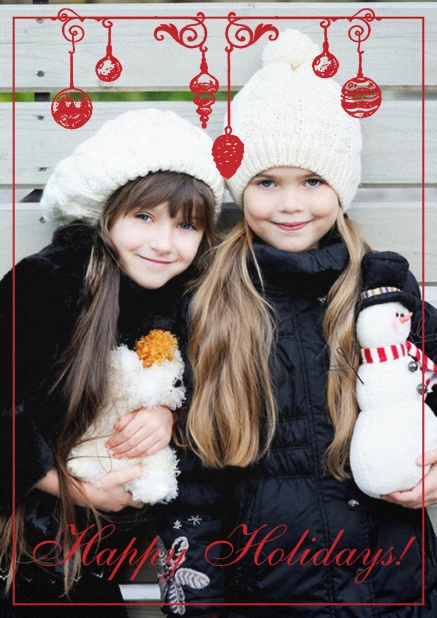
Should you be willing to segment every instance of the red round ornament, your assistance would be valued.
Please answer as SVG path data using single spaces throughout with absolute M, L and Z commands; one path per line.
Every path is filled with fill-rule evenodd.
M 337 73 L 339 66 L 339 62 L 335 56 L 328 51 L 323 50 L 323 53 L 316 57 L 313 61 L 312 66 L 315 74 L 322 78 L 329 78 L 333 76 Z
M 104 20 L 102 24 L 108 31 L 108 37 L 106 51 L 106 56 L 98 61 L 95 68 L 96 74 L 100 80 L 108 82 L 114 81 L 119 78 L 122 71 L 122 66 L 119 60 L 112 55 L 112 21 Z
M 91 99 L 86 92 L 74 86 L 74 65 L 75 43 L 74 31 L 72 34 L 72 49 L 69 53 L 70 57 L 70 84 L 69 88 L 64 89 L 57 93 L 52 101 L 51 108 L 51 112 L 54 119 L 59 125 L 67 129 L 76 129 L 82 127 L 91 117 L 93 108 Z
M 106 56 L 98 61 L 95 68 L 96 73 L 99 79 L 103 81 L 110 82 L 114 81 L 120 77 L 122 70 L 122 66 L 119 60 L 112 55 L 112 51 L 111 46 L 108 46 Z
M 314 73 L 318 76 L 324 78 L 328 78 L 333 76 L 337 73 L 339 66 L 339 62 L 335 56 L 330 51 L 327 31 L 330 24 L 330 20 L 321 23 L 321 25 L 324 30 L 324 40 L 322 53 L 314 59 L 312 65 Z
M 234 175 L 240 166 L 244 155 L 244 143 L 236 136 L 227 131 L 225 135 L 220 135 L 214 142 L 212 149 L 212 154 L 217 168 L 221 175 L 228 179 Z
M 76 129 L 81 127 L 88 121 L 92 114 L 92 102 L 89 96 L 82 90 L 75 88 L 68 88 L 59 92 L 54 98 L 51 105 L 51 110 L 54 120 L 61 126 L 67 129 Z
M 343 85 L 341 93 L 341 104 L 344 110 L 350 115 L 357 118 L 361 118 L 368 117 L 375 113 L 380 107 L 382 100 L 382 95 L 379 86 L 371 79 L 362 75 L 358 76 L 349 80 Z

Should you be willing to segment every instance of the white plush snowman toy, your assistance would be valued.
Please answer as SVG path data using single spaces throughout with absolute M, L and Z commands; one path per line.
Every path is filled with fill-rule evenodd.
M 350 454 L 351 469 L 355 482 L 364 493 L 376 498 L 394 491 L 409 490 L 418 484 L 422 477 L 422 468 L 415 462 L 422 453 L 422 438 L 424 434 L 424 451 L 437 448 L 437 419 L 430 407 L 422 402 L 422 394 L 437 383 L 437 366 L 407 339 L 410 333 L 412 314 L 410 310 L 418 307 L 416 298 L 402 292 L 408 272 L 408 263 L 404 258 L 391 252 L 367 254 L 363 266 L 363 272 L 366 288 L 363 294 L 356 326 L 357 339 L 361 349 L 361 364 L 358 370 L 356 391 L 359 411 L 352 438 Z

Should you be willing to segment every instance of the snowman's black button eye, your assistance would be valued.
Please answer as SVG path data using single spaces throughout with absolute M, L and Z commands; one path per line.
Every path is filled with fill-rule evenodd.
M 406 314 L 402 313 L 401 312 L 400 317 L 405 317 L 405 315 Z
M 399 313 L 396 312 L 395 316 L 396 314 L 396 317 L 399 317 Z

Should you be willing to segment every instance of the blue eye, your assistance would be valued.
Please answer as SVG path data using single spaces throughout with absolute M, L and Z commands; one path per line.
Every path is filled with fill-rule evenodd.
M 183 230 L 187 231 L 196 229 L 194 225 L 190 223 L 184 222 L 183 222 L 179 224 L 179 227 Z
M 147 222 L 152 221 L 152 217 L 149 214 L 140 212 L 135 215 L 136 218 L 142 221 Z
M 265 179 L 267 180 L 262 180 L 258 182 L 258 186 L 268 189 L 274 186 L 274 182 L 271 180 L 269 180 Z
M 310 187 L 317 187 L 324 183 L 323 182 L 321 179 L 317 178 L 310 178 L 305 181 L 305 184 Z

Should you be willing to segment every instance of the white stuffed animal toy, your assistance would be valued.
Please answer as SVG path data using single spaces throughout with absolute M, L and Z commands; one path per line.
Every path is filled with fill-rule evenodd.
M 437 380 L 437 366 L 407 339 L 410 332 L 412 313 L 408 310 L 414 306 L 414 298 L 403 295 L 400 288 L 391 286 L 368 289 L 363 293 L 362 308 L 357 319 L 356 329 L 358 342 L 361 348 L 361 364 L 359 368 L 356 390 L 359 412 L 351 441 L 350 460 L 352 474 L 359 488 L 368 495 L 376 498 L 394 491 L 410 490 L 419 483 L 422 477 L 422 469 L 415 461 L 422 453 L 422 390 L 430 388 Z M 437 448 L 437 418 L 429 406 L 424 404 L 425 451 Z M 395 256 L 393 266 L 399 270 L 401 256 L 387 252 L 381 256 Z M 379 254 L 370 254 L 376 260 Z M 421 366 L 425 370 L 422 376 Z
M 167 447 L 154 454 L 141 459 L 137 458 L 129 458 L 117 459 L 111 456 L 105 445 L 106 440 L 114 431 L 114 425 L 120 416 L 143 407 L 149 409 L 161 404 L 173 410 L 181 405 L 185 397 L 185 391 L 182 381 L 184 367 L 175 337 L 170 332 L 159 330 L 152 330 L 149 334 L 138 341 L 133 351 L 123 345 L 114 349 L 111 353 L 107 395 L 96 419 L 82 437 L 80 443 L 72 449 L 68 463 L 69 471 L 75 476 L 83 480 L 97 483 L 100 477 L 109 472 L 129 467 L 141 461 L 143 466 L 142 476 L 125 484 L 125 489 L 131 491 L 134 500 L 149 504 L 169 501 L 177 496 L 177 460 L 174 450 Z

